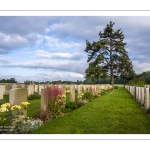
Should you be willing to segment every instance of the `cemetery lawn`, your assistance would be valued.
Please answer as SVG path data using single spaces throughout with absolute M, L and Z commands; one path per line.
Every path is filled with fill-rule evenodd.
M 27 107 L 27 115 L 28 117 L 37 118 L 39 117 L 40 111 L 41 100 L 39 99 L 35 99 L 33 100 L 29 100 L 27 101 L 31 104 Z
M 4 104 L 5 103 L 9 103 L 9 96 L 8 95 L 4 95 L 2 100 L 0 100 L 0 105 Z
M 122 87 L 123 88 L 116 89 L 90 102 L 65 116 L 61 117 L 58 118 L 50 122 L 34 131 L 33 134 L 150 134 L 150 119 L 142 109 L 140 106 L 126 90 Z

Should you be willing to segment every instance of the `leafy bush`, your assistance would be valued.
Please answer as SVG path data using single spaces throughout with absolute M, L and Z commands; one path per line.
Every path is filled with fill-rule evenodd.
M 150 113 L 150 108 L 148 108 L 147 111 L 147 113 Z
M 80 93 L 82 94 L 78 95 L 77 100 L 78 101 L 84 100 L 85 99 L 84 94 L 85 93 Z
M 47 122 L 45 121 L 50 120 L 56 118 L 57 118 L 63 114 L 61 114 L 61 110 L 64 106 L 66 97 L 65 95 L 62 95 L 62 89 L 58 88 L 58 86 L 49 86 L 51 87 L 47 87 L 46 90 L 45 96 L 47 99 L 47 103 L 48 103 L 46 107 L 47 107 L 46 111 L 43 112 L 40 117 L 42 121 Z
M 61 112 L 66 113 L 71 112 L 73 110 L 70 108 L 65 108 L 67 107 L 63 108 L 62 107 Z
M 78 108 L 78 105 L 74 102 L 70 102 L 66 103 L 65 107 L 67 108 L 71 108 L 69 109 L 74 110 Z
M 98 98 L 100 95 L 96 93 L 92 95 L 95 97 L 93 98 Z
M 114 89 L 118 89 L 120 87 L 118 86 L 114 86 Z
M 88 101 L 84 100 L 82 101 L 78 101 L 77 104 L 78 108 L 85 105 Z
M 93 89 L 91 85 L 88 89 L 89 92 L 93 92 Z
M 28 96 L 28 100 L 39 99 L 42 97 L 38 94 L 40 93 L 34 92 L 35 93 Z
M 146 83 L 144 77 L 136 77 L 138 78 L 134 78 L 134 79 L 129 81 L 128 84 L 128 85 L 133 86 L 144 87 Z
M 10 133 L 21 134 L 30 133 L 34 131 L 36 129 L 42 125 L 43 125 L 43 122 L 39 119 L 34 119 L 26 117 L 25 118 L 24 111 L 27 110 L 27 105 L 31 104 L 27 102 L 21 102 L 20 105 L 17 105 L 11 106 L 10 103 L 5 103 L 0 106 L 0 119 L 1 117 L 0 124 L 1 128 L 0 133 Z
M 31 133 L 35 130 L 39 128 L 39 127 L 43 125 L 43 123 L 40 119 L 26 118 L 25 120 L 24 118 L 22 122 L 17 122 L 16 127 L 15 125 L 15 129 L 14 127 L 12 133 L 19 134 L 27 134 Z
M 93 93 L 90 91 L 86 92 L 84 94 L 85 99 L 89 100 L 90 102 L 93 98 Z

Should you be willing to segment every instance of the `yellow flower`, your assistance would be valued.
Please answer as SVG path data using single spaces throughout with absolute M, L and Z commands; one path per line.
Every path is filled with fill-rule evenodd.
M 10 107 L 10 103 L 4 103 L 6 104 L 2 104 L 1 107 L 2 108 L 9 108 Z
M 3 118 L 3 121 L 8 120 L 5 118 Z
M 22 106 L 26 106 L 30 104 L 29 102 L 21 102 L 20 106 L 21 105 Z
M 78 99 L 82 99 L 82 96 L 80 95 L 79 94 Z
M 70 90 L 66 90 L 66 93 L 70 93 Z
M 62 98 L 65 99 L 67 97 L 64 95 L 62 95 Z
M 3 108 L 0 108 L 0 112 L 4 112 L 8 111 L 8 109 L 4 107 L 5 108 L 1 107 Z
M 11 107 L 12 112 L 13 110 L 17 110 L 21 109 L 21 106 L 19 105 L 15 105 Z
M 22 120 L 26 117 L 23 115 L 19 115 L 18 119 L 20 120 L 18 121 L 24 121 Z
M 82 93 L 81 96 L 84 96 L 84 93 Z

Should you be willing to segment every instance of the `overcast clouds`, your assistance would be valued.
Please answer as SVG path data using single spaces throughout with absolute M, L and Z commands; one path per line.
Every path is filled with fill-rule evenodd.
M 59 16 L 52 17 L 44 16 L 25 17 L 23 16 L 19 17 L 9 16 L 11 17 L 4 16 L 0 16 L 0 79 L 7 79 L 13 77 L 19 82 L 24 82 L 25 80 L 44 81 L 54 81 L 58 80 L 67 81 L 65 80 L 71 81 L 84 80 L 84 72 L 88 65 L 87 62 L 87 55 L 84 51 L 86 44 L 86 40 L 91 42 L 99 39 L 98 35 L 105 27 L 110 21 L 115 22 L 114 29 L 121 29 L 125 37 L 124 42 L 127 42 L 126 49 L 133 64 L 136 73 L 141 73 L 144 71 L 150 71 L 150 16 L 143 17 L 133 16 L 135 17 L 129 16 L 125 17 L 121 16 L 97 16 L 93 17 L 83 16 L 75 17 L 77 16 L 62 17 L 64 16 L 57 17 Z

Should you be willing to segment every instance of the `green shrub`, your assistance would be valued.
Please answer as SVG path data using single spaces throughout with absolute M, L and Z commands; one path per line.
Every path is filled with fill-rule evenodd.
M 85 92 L 84 95 L 85 99 L 89 100 L 90 102 L 93 98 L 93 93 L 89 91 L 87 92 Z
M 9 95 L 4 95 L 2 100 L 0 100 L 0 105 L 5 103 L 9 102 Z
M 120 87 L 118 86 L 114 86 L 114 89 L 118 89 Z
M 62 107 L 61 112 L 66 113 L 71 112 L 73 110 L 70 108 L 65 108 L 67 107 L 63 108 Z
M 78 101 L 77 104 L 78 108 L 86 104 L 82 101 Z
M 86 100 L 81 100 L 83 101 L 78 101 L 77 104 L 78 108 L 85 105 L 85 104 L 89 102 Z
M 47 86 L 46 89 L 45 96 L 47 99 L 48 105 L 47 103 L 47 107 L 46 105 L 47 109 L 44 113 L 44 110 L 40 116 L 41 120 L 45 122 L 49 120 L 55 119 L 61 116 L 61 110 L 64 106 L 65 102 L 65 96 L 62 95 L 62 89 L 61 89 L 57 86 Z
M 71 108 L 69 109 L 74 110 L 78 108 L 78 105 L 74 102 L 70 102 L 66 103 L 65 107 L 67 108 Z
M 129 81 L 128 84 L 128 85 L 133 86 L 144 87 L 146 83 L 144 77 L 136 77 L 138 78 L 134 78 L 134 79 Z
M 147 113 L 150 113 L 150 108 L 148 108 L 147 111 Z
M 28 100 L 39 99 L 42 97 L 38 94 L 40 93 L 34 92 L 35 93 L 28 96 Z

